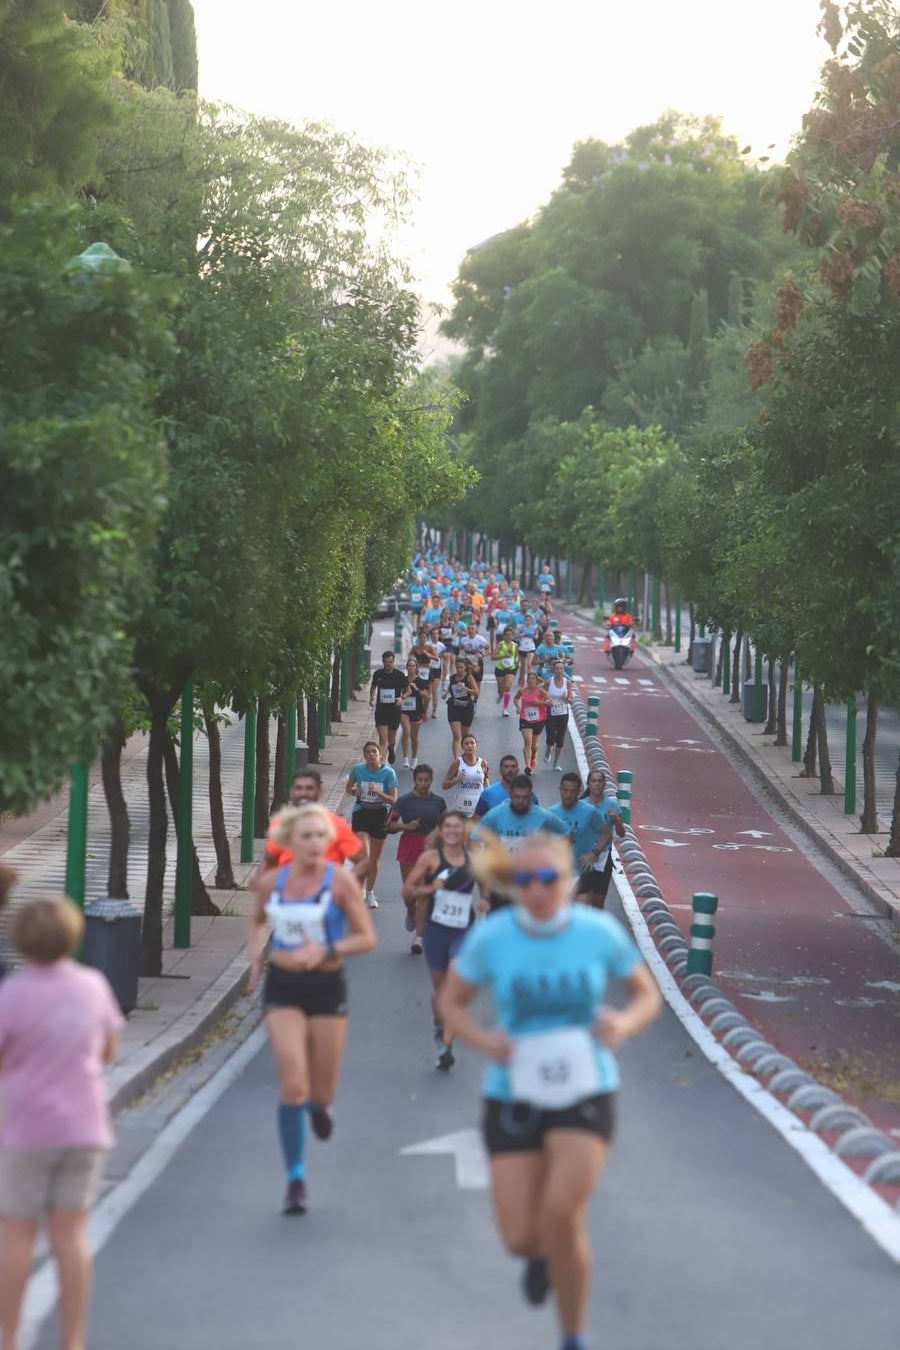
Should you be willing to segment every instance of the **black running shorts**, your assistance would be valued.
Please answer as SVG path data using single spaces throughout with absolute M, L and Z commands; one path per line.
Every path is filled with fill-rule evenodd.
M 294 1008 L 311 1017 L 318 1016 L 346 1017 L 347 1013 L 347 988 L 344 969 L 325 971 L 289 971 L 270 962 L 267 973 L 263 993 L 263 1004 L 266 1011 L 281 1008 Z
M 608 1142 L 612 1139 L 614 1131 L 614 1092 L 592 1096 L 562 1110 L 542 1110 L 523 1102 L 508 1102 L 487 1098 L 483 1104 L 482 1129 L 488 1155 L 541 1151 L 546 1133 L 556 1130 L 576 1130 L 592 1134 Z

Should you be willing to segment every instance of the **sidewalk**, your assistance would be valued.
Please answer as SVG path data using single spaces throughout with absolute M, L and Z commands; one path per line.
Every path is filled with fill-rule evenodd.
M 121 1111 L 182 1057 L 198 1047 L 224 1013 L 233 1006 L 239 1017 L 247 1016 L 253 1001 L 243 994 L 248 968 L 245 952 L 246 922 L 253 898 L 244 886 L 262 852 L 263 840 L 256 840 L 254 864 L 235 864 L 236 891 L 209 890 L 222 912 L 218 917 L 193 917 L 190 948 L 173 949 L 171 916 L 164 926 L 163 975 L 140 980 L 137 1007 L 128 1017 L 118 1056 L 107 1076 L 107 1097 L 114 1112 Z M 7 821 L 0 829 L 0 856 L 21 874 L 12 902 L 49 889 L 62 890 L 68 803 L 60 797 L 29 818 Z M 349 769 L 362 758 L 361 746 L 371 733 L 371 713 L 364 690 L 350 704 L 340 723 L 334 723 L 318 767 L 323 779 L 323 801 L 330 809 L 349 815 L 350 800 L 342 791 Z M 132 902 L 139 907 L 144 889 L 141 867 L 146 865 L 146 791 L 143 778 L 147 743 L 133 746 L 123 775 L 135 842 L 128 870 Z M 223 793 L 233 858 L 239 853 L 242 725 L 235 723 L 223 733 Z M 97 786 L 90 794 L 88 900 L 105 894 L 107 820 L 101 792 Z M 194 746 L 198 772 L 195 787 L 195 842 L 208 886 L 215 872 L 205 795 L 205 738 L 199 735 Z M 174 881 L 174 831 L 170 831 L 165 903 L 171 910 Z
M 817 780 L 799 777 L 801 766 L 792 762 L 790 747 L 775 747 L 773 735 L 764 736 L 760 725 L 746 722 L 738 704 L 732 704 L 707 675 L 697 675 L 687 663 L 684 652 L 676 654 L 673 647 L 641 644 L 640 649 L 658 668 L 662 676 L 682 693 L 694 711 L 718 732 L 743 765 L 749 768 L 794 824 L 850 879 L 858 885 L 879 914 L 900 926 L 900 859 L 879 856 L 887 841 L 887 833 L 863 836 L 858 829 L 858 815 L 843 814 L 843 785 L 835 777 L 836 795 L 823 797 L 817 790 Z M 568 611 L 586 622 L 594 622 L 593 611 L 572 608 Z

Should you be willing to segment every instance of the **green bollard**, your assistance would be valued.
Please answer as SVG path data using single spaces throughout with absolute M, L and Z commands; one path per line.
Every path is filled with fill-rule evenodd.
M 628 770 L 619 770 L 617 774 L 617 798 L 623 822 L 627 824 L 631 824 L 631 816 L 633 781 L 633 772 Z
M 676 654 L 681 652 L 681 630 L 682 598 L 680 593 L 676 593 L 674 599 L 675 615 L 674 638 L 674 650 Z
M 317 718 L 319 749 L 320 753 L 325 750 L 328 722 L 329 700 L 329 686 L 328 677 L 324 676 L 320 683 L 317 704 Z
M 802 758 L 802 698 L 803 682 L 795 659 L 794 666 L 792 722 L 792 745 L 791 758 L 794 763 L 800 762 Z
M 846 731 L 844 813 L 850 815 L 856 811 L 856 755 L 857 733 L 857 715 L 858 711 L 855 695 L 847 699 L 847 724 Z
M 296 769 L 297 732 L 298 724 L 298 715 L 297 704 L 294 700 L 287 709 L 286 746 L 285 792 L 288 798 Z
M 692 898 L 692 905 L 694 920 L 690 927 L 690 946 L 687 961 L 687 974 L 699 974 L 710 975 L 712 970 L 712 945 L 715 932 L 714 916 L 718 907 L 718 898 L 712 893 L 695 893 Z
M 599 713 L 599 695 L 593 694 L 588 696 L 587 707 L 587 717 L 585 729 L 585 736 L 597 736 L 597 728 Z
M 71 774 L 67 836 L 65 883 L 65 892 L 79 907 L 84 908 L 86 888 L 87 823 L 88 819 L 88 765 L 73 765 Z
M 753 712 L 753 721 L 759 723 L 764 721 L 762 666 L 762 655 L 759 650 L 755 650 L 754 667 Z
M 346 645 L 341 648 L 340 673 L 340 710 L 342 714 L 347 712 L 349 708 L 350 682 L 349 659 L 349 651 Z
M 244 759 L 244 772 L 240 862 L 252 863 L 254 854 L 255 785 L 256 773 L 256 764 L 257 699 L 255 691 L 251 691 L 245 718 Z
M 175 948 L 188 948 L 191 944 L 192 833 L 193 771 L 193 744 L 194 730 L 193 707 L 193 682 L 189 679 L 184 688 L 181 698 L 179 778 L 174 923 L 173 944 Z
M 722 692 L 730 695 L 731 673 L 731 634 L 730 630 L 725 630 L 722 639 Z

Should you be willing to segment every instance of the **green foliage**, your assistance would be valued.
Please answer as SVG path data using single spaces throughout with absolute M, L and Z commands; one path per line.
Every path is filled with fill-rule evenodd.
M 171 87 L 178 93 L 185 90 L 197 92 L 198 84 L 198 59 L 196 33 L 193 7 L 189 0 L 167 0 L 171 45 L 173 79 Z
M 113 64 L 110 55 L 101 51 L 78 25 L 66 22 L 64 0 L 0 0 L 0 125 L 4 131 L 0 143 L 0 214 L 6 211 L 14 195 L 58 189 L 69 191 L 92 174 L 95 158 L 96 137 L 109 118 L 112 106 L 105 87 Z
M 144 598 L 147 572 L 162 504 L 165 455 L 150 412 L 153 375 L 169 358 L 158 297 L 134 272 L 83 278 L 65 269 L 66 260 L 83 246 L 74 217 L 38 203 L 14 207 L 0 233 L 0 435 L 4 489 L 0 511 L 0 593 L 4 617 L 4 639 L 0 653 L 0 806 L 22 812 L 58 785 L 71 763 L 91 757 L 126 688 L 132 651 L 125 629 Z

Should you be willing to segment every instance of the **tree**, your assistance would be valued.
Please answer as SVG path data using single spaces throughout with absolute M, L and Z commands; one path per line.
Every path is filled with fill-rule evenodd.
M 169 359 L 159 291 L 134 271 L 84 278 L 67 270 L 66 262 L 84 241 L 79 214 L 44 205 L 15 205 L 0 232 L 0 411 L 4 492 L 0 509 L 0 589 L 5 619 L 0 662 L 0 800 L 4 809 L 25 811 L 58 786 L 70 763 L 88 761 L 106 732 L 126 687 L 133 650 L 125 629 L 146 594 L 146 579 L 164 500 L 165 456 L 151 407 L 157 374 Z

